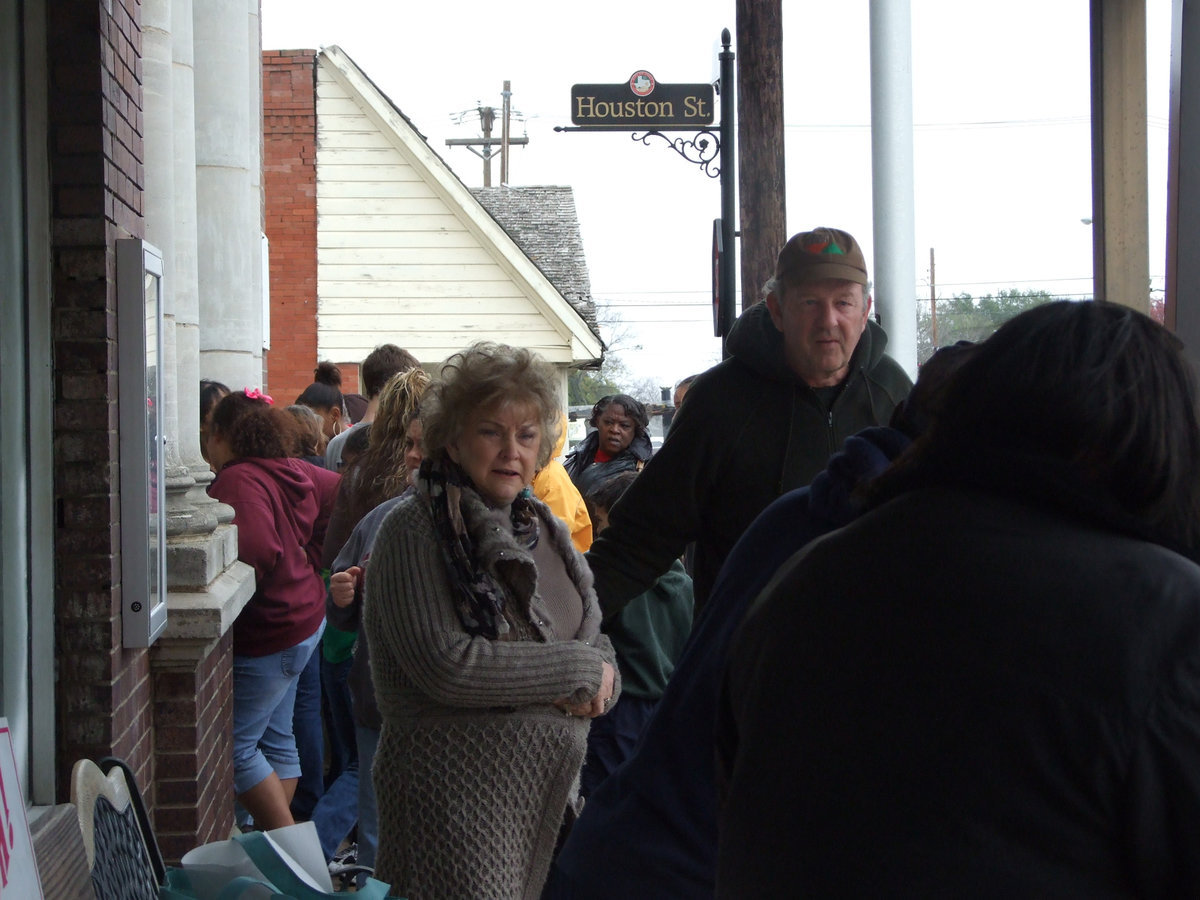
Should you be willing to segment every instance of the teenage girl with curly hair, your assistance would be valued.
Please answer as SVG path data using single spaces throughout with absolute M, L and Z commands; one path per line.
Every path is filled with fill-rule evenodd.
M 331 472 L 292 457 L 301 426 L 287 411 L 273 408 L 262 394 L 248 389 L 225 396 L 213 410 L 206 438 L 207 455 L 217 475 L 207 491 L 216 499 L 233 507 L 240 560 L 255 568 L 256 591 L 233 624 L 234 776 L 236 796 L 260 828 L 269 829 L 294 823 L 289 806 L 300 772 L 292 721 L 297 679 L 318 643 L 324 627 L 325 586 L 319 571 L 322 545 L 339 478 Z

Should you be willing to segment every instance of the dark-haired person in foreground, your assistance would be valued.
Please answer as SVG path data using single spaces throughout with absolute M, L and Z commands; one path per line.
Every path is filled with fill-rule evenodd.
M 970 346 L 964 343 L 941 351 L 925 364 L 911 393 L 895 410 L 889 427 L 870 427 L 849 438 L 809 486 L 791 491 L 772 503 L 753 523 L 728 556 L 708 604 L 699 618 L 634 755 L 595 790 L 556 860 L 545 897 L 549 900 L 574 898 L 647 897 L 711 898 L 716 885 L 717 797 L 713 742 L 719 685 L 731 638 L 747 608 L 781 565 L 810 541 L 853 520 L 863 509 L 857 490 L 884 471 L 928 424 L 953 373 L 968 355 Z
M 1200 897 L 1200 566 L 1200 438 L 1191 373 L 1176 339 L 1147 317 L 1116 304 L 1052 303 L 1018 315 L 982 344 L 956 375 L 930 431 L 875 484 L 875 509 L 791 559 L 766 589 L 734 638 L 717 731 L 721 786 L 717 896 L 748 897 L 788 892 L 802 896 L 1023 897 Z

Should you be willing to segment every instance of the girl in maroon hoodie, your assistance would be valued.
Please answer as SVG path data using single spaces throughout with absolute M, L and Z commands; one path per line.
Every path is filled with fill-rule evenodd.
M 296 443 L 298 422 L 284 410 L 273 409 L 265 395 L 250 389 L 228 395 L 215 407 L 206 440 L 208 457 L 218 475 L 208 489 L 212 497 L 234 508 L 240 560 L 255 568 L 256 592 L 233 624 L 234 774 L 236 796 L 260 829 L 270 829 L 294 823 L 289 808 L 300 770 L 292 724 L 297 678 L 319 642 L 324 626 L 325 587 L 319 572 L 322 545 L 338 481 L 336 474 L 289 456 Z

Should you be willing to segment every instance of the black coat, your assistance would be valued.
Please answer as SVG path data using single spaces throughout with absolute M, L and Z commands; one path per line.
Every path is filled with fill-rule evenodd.
M 872 320 L 857 345 L 843 389 L 830 408 L 787 365 L 782 337 L 771 321 L 765 304 L 758 304 L 742 314 L 726 342 L 731 357 L 700 376 L 691 387 L 663 445 L 610 514 L 610 526 L 587 553 L 605 618 L 651 585 L 692 542 L 696 542 L 694 586 L 697 615 L 707 599 L 726 556 L 756 516 L 782 493 L 808 485 L 848 437 L 871 425 L 887 425 L 897 403 L 905 398 L 912 384 L 899 365 L 884 353 L 888 337 Z
M 637 471 L 651 458 L 653 451 L 651 440 L 646 431 L 639 427 L 629 447 L 606 462 L 596 463 L 595 458 L 599 440 L 599 431 L 592 430 L 565 458 L 563 465 L 580 494 L 585 497 L 594 489 L 608 479 L 624 471 Z
M 718 868 L 718 896 L 908 897 L 1200 897 L 1200 567 L 1173 552 L 1059 505 L 1037 505 L 963 487 L 925 487 L 902 495 L 794 557 L 766 590 L 735 640 L 723 692 L 718 738 L 723 793 Z

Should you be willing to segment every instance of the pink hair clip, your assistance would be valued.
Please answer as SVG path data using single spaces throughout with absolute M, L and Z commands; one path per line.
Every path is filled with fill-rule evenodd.
M 274 402 L 272 397 L 255 388 L 245 387 L 244 392 L 245 396 L 250 399 L 261 400 L 269 404 L 273 404 Z

